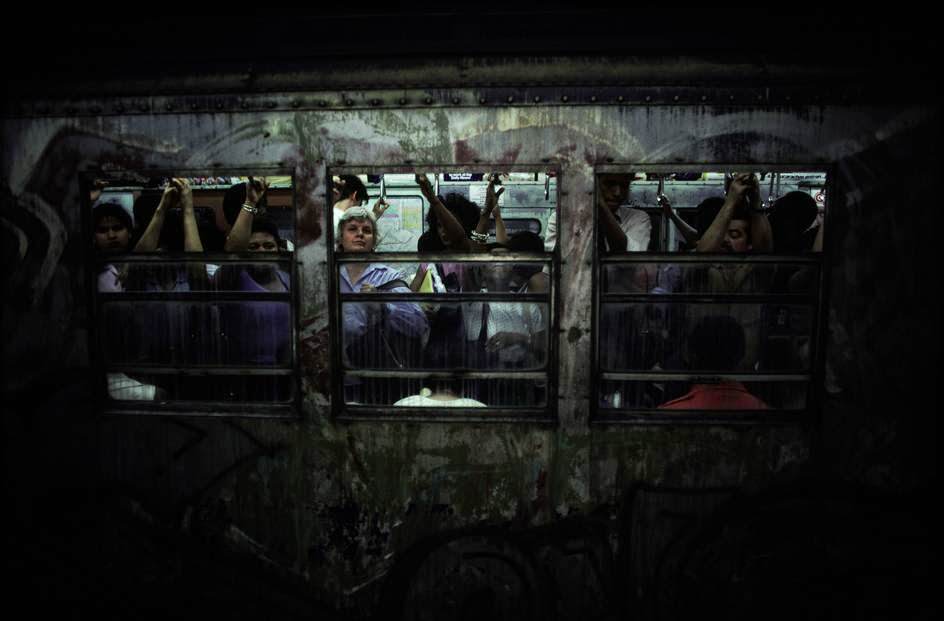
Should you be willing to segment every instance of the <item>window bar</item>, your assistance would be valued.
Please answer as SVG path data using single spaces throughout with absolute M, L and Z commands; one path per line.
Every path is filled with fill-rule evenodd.
M 283 263 L 288 263 L 293 260 L 293 253 L 287 252 L 254 252 L 232 253 L 141 253 L 109 255 L 108 257 L 96 257 L 93 262 L 97 266 L 126 263 L 165 263 L 169 264 L 190 263 L 207 263 L 211 264 L 222 263 L 258 263 L 262 264 Z
M 692 372 L 688 371 L 680 372 L 627 372 L 605 371 L 600 374 L 601 379 L 612 381 L 679 381 L 713 383 L 721 381 L 756 382 L 791 382 L 812 381 L 812 374 L 808 373 L 728 373 Z
M 602 304 L 625 303 L 647 304 L 688 303 L 714 303 L 721 304 L 744 303 L 767 303 L 783 305 L 808 306 L 814 306 L 817 299 L 815 294 L 738 293 L 730 294 L 686 293 L 657 294 L 637 293 L 601 293 L 601 300 Z
M 416 370 L 362 369 L 344 369 L 343 374 L 346 376 L 368 378 L 443 379 L 468 380 L 481 379 L 498 379 L 509 378 L 525 380 L 547 380 L 547 373 L 543 372 L 523 369 L 503 369 L 492 371 L 434 371 Z
M 132 365 L 110 364 L 106 366 L 106 372 L 150 375 L 221 376 L 279 376 L 292 375 L 294 371 L 293 366 L 288 366 L 265 368 L 246 366 L 225 367 L 221 366 L 204 366 L 188 364 L 179 364 L 174 366 L 162 365 L 146 365 L 138 364 Z
M 539 263 L 550 264 L 553 259 L 553 253 L 505 253 L 498 255 L 494 255 L 487 253 L 448 253 L 440 252 L 418 253 L 375 253 L 333 253 L 336 264 L 355 263 L 498 263 Z
M 108 399 L 103 410 L 105 415 L 133 415 L 172 416 L 191 415 L 205 417 L 279 418 L 293 418 L 297 416 L 294 405 L 290 402 L 273 403 L 260 401 L 251 403 L 226 401 L 220 402 L 199 401 L 201 402 L 173 401 L 168 400 L 154 401 L 113 400 Z
M 626 424 L 660 426 L 669 425 L 673 426 L 684 425 L 702 426 L 707 425 L 755 425 L 759 423 L 766 425 L 794 425 L 805 417 L 803 410 L 665 410 L 653 409 L 625 410 L 613 408 L 599 408 L 597 416 L 591 423 L 598 424 Z
M 602 255 L 599 259 L 599 265 L 640 264 L 656 264 L 661 263 L 674 264 L 685 263 L 709 265 L 716 263 L 759 264 L 821 265 L 821 258 L 816 255 L 802 255 L 742 254 L 718 253 L 669 253 L 663 252 L 653 253 L 641 252 Z
M 441 303 L 502 303 L 525 302 L 547 305 L 550 303 L 550 293 L 477 292 L 471 293 L 414 293 L 380 292 L 372 291 L 370 292 L 342 293 L 338 296 L 342 303 L 366 303 L 375 302 L 379 303 L 394 302 Z
M 100 292 L 97 296 L 102 304 L 141 301 L 170 302 L 174 301 L 207 302 L 232 302 L 269 301 L 292 302 L 292 292 L 217 291 L 166 292 L 158 291 L 132 291 L 130 292 Z
M 554 418 L 543 408 L 524 408 L 496 407 L 474 408 L 442 407 L 371 406 L 352 404 L 345 404 L 345 414 L 338 416 L 339 420 L 348 421 L 369 420 L 373 418 L 377 420 L 414 421 L 460 421 L 503 422 L 525 422 L 532 421 L 554 423 Z

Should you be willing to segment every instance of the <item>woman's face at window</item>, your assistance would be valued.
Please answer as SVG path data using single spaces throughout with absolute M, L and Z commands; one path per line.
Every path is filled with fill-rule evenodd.
M 342 251 L 347 252 L 370 252 L 374 249 L 375 239 L 374 228 L 372 222 L 367 219 L 357 219 L 356 218 L 345 221 L 342 227 L 341 243 Z
M 269 233 L 261 231 L 257 231 L 251 235 L 248 246 L 248 250 L 252 252 L 276 252 L 278 249 L 278 244 L 276 239 Z
M 94 241 L 96 249 L 103 252 L 112 253 L 118 253 L 126 251 L 129 245 L 130 239 L 130 232 L 123 222 L 119 219 L 113 216 L 106 216 L 101 218 L 95 226 L 94 235 Z

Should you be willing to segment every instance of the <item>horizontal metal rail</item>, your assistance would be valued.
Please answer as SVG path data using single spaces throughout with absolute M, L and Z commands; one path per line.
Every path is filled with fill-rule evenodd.
M 168 302 L 173 301 L 196 302 L 239 302 L 262 301 L 279 301 L 291 303 L 293 299 L 291 291 L 278 292 L 244 291 L 200 291 L 178 292 L 140 291 L 133 291 L 129 292 L 98 292 L 99 301 L 104 304 L 109 303 L 143 301 Z
M 704 426 L 713 425 L 731 426 L 774 425 L 796 425 L 804 422 L 809 414 L 803 410 L 676 410 L 642 409 L 633 410 L 609 408 L 599 408 L 594 418 L 590 420 L 590 425 L 650 425 L 654 426 L 669 425 L 673 426 L 684 425 Z
M 110 414 L 184 415 L 215 416 L 296 417 L 296 412 L 293 404 L 288 402 L 263 402 L 191 401 L 162 400 L 158 401 L 130 400 L 115 400 L 109 399 L 103 409 L 103 413 Z
M 370 291 L 372 292 L 343 293 L 339 296 L 342 303 L 399 302 L 452 303 L 477 303 L 481 302 L 508 303 L 522 302 L 550 304 L 550 293 L 477 292 L 465 293 L 421 293 L 417 292 L 403 293 Z
M 221 366 L 208 366 L 180 364 L 174 366 L 164 365 L 131 365 L 111 364 L 106 367 L 106 372 L 145 375 L 172 375 L 195 376 L 290 376 L 294 374 L 294 369 L 290 366 L 277 367 Z
M 677 303 L 759 303 L 766 302 L 801 306 L 815 304 L 818 300 L 816 292 L 808 294 L 747 293 L 725 293 L 721 294 L 707 293 L 680 293 L 662 294 L 640 293 L 600 293 L 601 304 L 614 303 L 656 304 Z
M 406 253 L 342 253 L 338 252 L 333 255 L 336 264 L 355 263 L 520 263 L 538 263 L 551 264 L 554 255 L 550 253 L 509 253 L 493 254 L 485 252 L 481 253 L 449 253 L 441 252 L 419 253 L 414 252 Z
M 801 256 L 791 255 L 743 254 L 719 253 L 652 253 L 642 251 L 619 254 L 608 254 L 599 258 L 599 263 L 603 265 L 636 264 L 653 264 L 657 263 L 672 264 L 704 264 L 723 263 L 746 264 L 784 264 L 818 266 L 823 262 L 822 255 L 805 255 Z
M 148 253 L 118 254 L 96 257 L 95 262 L 98 265 L 130 263 L 161 264 L 197 263 L 202 264 L 232 263 L 263 264 L 286 264 L 294 259 L 294 254 L 290 252 L 254 252 L 232 253 L 211 253 L 207 252 L 175 253 L 160 252 L 162 253 Z
M 690 371 L 676 372 L 646 372 L 602 372 L 600 376 L 601 380 L 618 381 L 683 381 L 699 383 L 717 383 L 725 381 L 750 382 L 803 382 L 812 380 L 812 375 L 807 373 L 737 373 L 714 373 L 710 372 L 694 373 Z
M 375 421 L 408 422 L 482 422 L 493 423 L 497 422 L 518 423 L 526 422 L 546 424 L 555 424 L 555 419 L 543 408 L 507 408 L 485 407 L 481 408 L 437 407 L 362 406 L 345 404 L 343 413 L 338 415 L 337 419 L 344 422 Z
M 431 370 L 349 369 L 344 369 L 344 375 L 350 377 L 380 379 L 398 378 L 411 379 L 460 379 L 464 380 L 491 379 L 538 380 L 548 380 L 548 373 L 531 369 L 504 369 L 492 371 L 470 370 L 464 370 L 458 369 L 453 371 Z

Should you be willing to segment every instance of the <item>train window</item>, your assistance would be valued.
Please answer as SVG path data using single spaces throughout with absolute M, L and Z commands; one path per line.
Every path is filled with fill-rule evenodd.
M 488 419 L 553 419 L 555 371 L 554 304 L 556 266 L 542 234 L 557 205 L 556 174 L 548 172 L 440 170 L 434 171 L 369 171 L 332 169 L 330 195 L 334 198 L 332 257 L 334 303 L 332 313 L 335 376 L 333 401 L 340 418 L 387 417 L 399 419 L 436 417 Z M 505 219 L 524 226 L 508 226 Z
M 95 349 L 103 370 L 102 394 L 108 410 L 119 412 L 180 412 L 212 414 L 294 416 L 298 392 L 294 350 L 296 297 L 294 252 L 295 218 L 292 176 L 259 173 L 254 175 L 212 176 L 125 173 L 82 178 L 89 193 L 90 248 L 95 261 L 91 286 L 96 300 Z
M 813 373 L 816 365 L 821 294 L 826 172 L 769 171 L 750 173 L 686 171 L 627 172 L 616 169 L 599 172 L 596 189 L 597 257 L 595 375 L 597 420 L 646 420 L 670 415 L 698 417 L 725 415 L 771 417 L 773 413 L 807 411 L 811 406 Z

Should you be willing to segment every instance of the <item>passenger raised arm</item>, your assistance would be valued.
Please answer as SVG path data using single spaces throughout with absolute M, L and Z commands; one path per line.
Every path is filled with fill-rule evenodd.
M 160 201 L 143 235 L 134 248 L 134 252 L 152 252 L 158 249 L 162 230 L 167 212 L 179 203 L 182 208 L 183 215 L 184 251 L 189 252 L 203 252 L 203 247 L 196 221 L 192 192 L 189 182 L 182 178 L 174 178 L 169 181 L 165 188 Z
M 759 185 L 756 177 L 751 173 L 741 173 L 734 177 L 728 190 L 723 205 L 709 227 L 703 233 L 696 246 L 697 252 L 769 252 L 772 248 L 772 239 L 769 223 L 765 214 L 760 210 Z
M 630 251 L 644 251 L 648 249 L 651 231 L 651 222 L 649 216 L 643 211 L 623 204 L 628 197 L 632 174 L 606 174 L 599 177 L 599 188 L 597 194 L 597 216 L 599 220 L 600 241 L 601 247 L 604 251 L 619 253 Z
M 426 175 L 417 173 L 415 179 L 421 192 L 428 202 L 439 224 L 443 227 L 444 233 L 449 242 L 450 248 L 460 252 L 467 252 L 484 251 L 484 245 L 481 249 L 476 247 L 468 237 L 461 223 L 445 206 L 436 195 L 432 185 Z
M 258 206 L 269 186 L 268 182 L 264 179 L 255 179 L 251 176 L 245 186 L 245 198 L 237 217 L 225 241 L 224 250 L 228 252 L 242 252 L 247 251 L 252 233 L 252 224 L 254 216 L 259 210 Z
M 483 252 L 486 243 L 489 230 L 489 224 L 490 216 L 494 216 L 496 229 L 496 241 L 501 244 L 507 243 L 508 237 L 505 225 L 500 213 L 499 198 L 506 188 L 499 188 L 496 192 L 495 187 L 498 180 L 498 174 L 493 174 L 490 178 L 486 191 L 486 196 L 485 205 L 481 212 L 473 237 L 477 243 L 483 246 Z
M 672 206 L 667 196 L 660 191 L 657 196 L 657 202 L 661 205 L 663 212 L 672 222 L 685 240 L 689 247 L 696 245 L 699 238 L 699 234 L 697 230 L 682 219 Z

